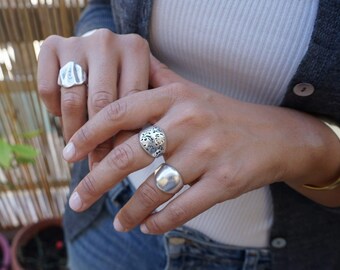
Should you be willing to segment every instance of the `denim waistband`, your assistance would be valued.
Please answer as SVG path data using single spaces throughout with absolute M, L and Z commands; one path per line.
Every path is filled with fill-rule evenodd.
M 179 269 L 241 269 L 245 270 L 256 269 L 270 269 L 271 258 L 270 257 L 270 250 L 263 248 L 246 248 L 222 244 L 214 241 L 200 232 L 193 229 L 182 226 L 165 234 L 165 247 L 168 260 L 166 269 L 170 269 L 174 270 Z
M 166 233 L 165 232 L 165 237 L 172 243 L 176 244 L 181 243 L 189 243 L 195 242 L 195 245 L 200 245 L 214 249 L 223 253 L 228 253 L 230 257 L 237 259 L 244 258 L 245 254 L 254 252 L 259 254 L 262 260 L 266 261 L 266 260 L 270 261 L 270 250 L 265 248 L 251 248 L 247 247 L 247 248 L 230 245 L 219 243 L 211 239 L 202 233 L 194 229 L 182 226 Z

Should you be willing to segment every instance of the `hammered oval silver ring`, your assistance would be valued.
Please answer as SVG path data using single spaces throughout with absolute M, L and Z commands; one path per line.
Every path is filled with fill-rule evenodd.
M 164 163 L 163 163 L 155 170 L 154 175 L 156 183 L 157 188 L 162 191 L 166 193 L 173 194 L 179 191 L 183 186 L 183 180 L 180 174 L 175 168 L 168 164 Z
M 87 78 L 86 74 L 83 70 L 81 66 L 72 61 L 71 61 L 67 63 L 60 69 L 57 82 L 59 86 L 66 88 L 70 88 L 76 85 L 81 85 L 85 83 Z
M 164 131 L 160 127 L 153 125 L 142 130 L 139 134 L 139 141 L 141 146 L 147 154 L 148 154 L 152 157 L 156 158 L 160 156 L 165 153 L 166 149 L 166 136 Z

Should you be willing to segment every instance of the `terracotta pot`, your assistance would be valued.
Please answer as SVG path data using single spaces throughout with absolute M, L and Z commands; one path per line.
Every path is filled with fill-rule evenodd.
M 0 251 L 2 254 L 2 261 L 0 261 L 0 270 L 6 270 L 10 269 L 10 248 L 9 244 L 7 240 L 4 236 L 0 234 Z
M 20 262 L 18 258 L 18 253 L 22 248 L 24 246 L 31 240 L 40 232 L 48 228 L 48 227 L 57 226 L 62 226 L 61 224 L 61 220 L 60 218 L 57 218 L 53 219 L 49 219 L 40 221 L 37 223 L 26 226 L 20 229 L 14 237 L 11 247 L 12 265 L 12 270 L 24 270 L 24 269 Z

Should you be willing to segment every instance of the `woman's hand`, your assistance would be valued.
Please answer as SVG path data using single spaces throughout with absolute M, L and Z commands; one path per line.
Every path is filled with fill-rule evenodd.
M 73 150 L 64 152 L 64 158 L 69 161 L 80 160 L 101 143 L 122 130 L 133 130 L 141 128 L 148 123 L 157 125 L 165 131 L 167 138 L 167 149 L 164 157 L 167 163 L 179 171 L 185 183 L 192 186 L 175 198 L 161 211 L 153 213 L 155 209 L 173 196 L 161 191 L 156 187 L 153 175 L 144 182 L 129 201 L 116 216 L 114 224 L 118 231 L 127 231 L 142 223 L 142 231 L 149 233 L 162 233 L 181 225 L 216 204 L 236 197 L 246 192 L 274 182 L 283 180 L 297 184 L 313 183 L 321 179 L 330 180 L 335 175 L 338 168 L 339 154 L 336 161 L 324 161 L 325 157 L 336 152 L 331 147 L 338 143 L 336 138 L 323 124 L 313 117 L 288 109 L 246 103 L 231 99 L 181 78 L 153 58 L 151 62 L 150 84 L 158 88 L 137 93 L 123 98 L 110 104 L 98 113 L 71 137 L 68 148 Z M 134 135 L 113 149 L 80 183 L 70 198 L 70 207 L 77 211 L 83 211 L 95 202 L 99 197 L 129 174 L 150 164 L 153 160 L 139 145 L 138 135 Z
M 147 41 L 135 34 L 125 35 L 117 35 L 106 29 L 100 29 L 88 36 L 67 38 L 52 36 L 45 40 L 40 50 L 38 65 L 38 89 L 41 97 L 50 113 L 57 116 L 61 116 L 62 120 L 64 136 L 66 141 L 89 119 L 107 105 L 117 99 L 138 91 L 147 89 L 149 76 L 149 47 Z M 60 87 L 57 83 L 59 69 L 71 60 L 81 66 L 87 74 L 87 84 L 67 88 Z M 107 137 L 106 141 L 96 147 L 90 154 L 90 165 L 98 162 L 112 150 L 113 144 L 111 137 Z

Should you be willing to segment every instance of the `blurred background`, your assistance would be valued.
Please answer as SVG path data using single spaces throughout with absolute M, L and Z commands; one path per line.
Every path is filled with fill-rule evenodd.
M 0 232 L 12 244 L 18 231 L 25 227 L 47 220 L 54 219 L 58 221 L 63 214 L 68 192 L 68 186 L 70 179 L 70 167 L 61 157 L 61 152 L 64 145 L 59 120 L 48 113 L 38 97 L 36 80 L 37 62 L 40 46 L 45 38 L 53 33 L 66 37 L 71 36 L 73 32 L 73 27 L 87 1 L 83 0 L 0 0 Z M 4 260 L 5 254 L 0 252 L 0 259 Z

